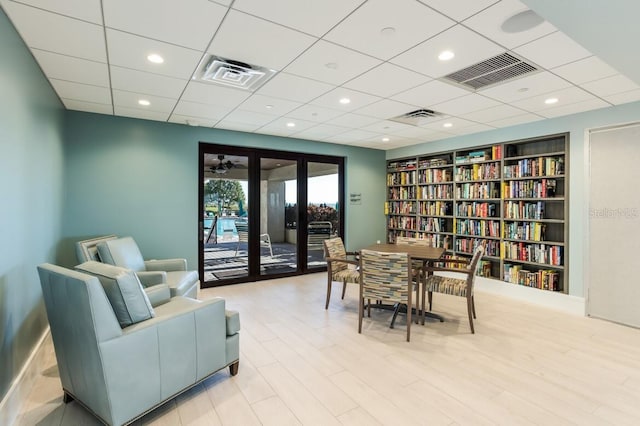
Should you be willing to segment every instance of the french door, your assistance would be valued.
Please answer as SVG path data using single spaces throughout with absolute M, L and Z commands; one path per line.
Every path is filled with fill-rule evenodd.
M 321 271 L 326 268 L 322 240 L 343 235 L 344 213 L 342 206 L 344 196 L 343 157 L 336 157 L 200 143 L 200 163 L 199 230 L 199 269 L 202 286 L 207 287 Z

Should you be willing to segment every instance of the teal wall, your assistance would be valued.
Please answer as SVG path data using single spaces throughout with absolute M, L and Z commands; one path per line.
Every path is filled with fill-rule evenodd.
M 63 107 L 5 14 L 0 8 L 0 94 L 0 227 L 0 400 L 3 398 L 47 325 L 36 268 L 39 263 L 53 261 L 61 230 L 63 150 Z
M 64 265 L 73 265 L 76 260 L 72 244 L 81 238 L 105 234 L 132 235 L 136 240 L 146 258 L 186 257 L 191 267 L 197 268 L 198 232 L 198 191 L 200 184 L 198 176 L 198 144 L 202 142 L 341 156 L 347 157 L 345 174 L 347 201 L 346 210 L 345 237 L 348 248 L 357 248 L 385 238 L 385 218 L 383 214 L 383 204 L 385 200 L 385 151 L 300 140 L 143 120 L 69 111 L 66 116 L 65 151 L 65 201 L 62 228 L 63 240 L 57 261 Z M 350 205 L 347 198 L 350 192 L 362 193 L 362 204 Z
M 588 249 L 589 204 L 588 195 L 588 149 L 588 131 L 595 128 L 640 121 L 640 102 L 636 102 L 573 115 L 543 120 L 517 126 L 436 141 L 400 149 L 388 151 L 385 156 L 389 159 L 474 146 L 497 143 L 552 134 L 569 132 L 569 200 L 569 294 L 581 297 L 585 297 L 584 280 L 584 269 L 587 261 Z

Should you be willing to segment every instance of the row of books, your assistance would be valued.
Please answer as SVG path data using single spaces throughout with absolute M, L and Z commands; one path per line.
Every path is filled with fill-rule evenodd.
M 412 229 L 416 229 L 416 218 L 411 216 L 389 216 L 388 221 L 388 227 L 391 228 Z
M 421 218 L 418 228 L 419 230 L 429 232 L 451 232 L 450 227 L 448 230 L 447 222 L 445 219 L 439 218 L 435 218 L 429 217 L 431 218 Z
M 504 238 L 511 239 L 538 241 L 545 241 L 545 224 L 537 222 L 504 222 Z
M 418 198 L 423 199 L 434 199 L 438 198 L 443 199 L 452 198 L 453 190 L 451 185 L 441 184 L 433 185 L 422 186 L 418 187 Z
M 419 168 L 437 167 L 441 166 L 445 166 L 450 164 L 450 160 L 446 158 L 433 158 L 429 159 L 420 159 L 419 162 Z
M 460 199 L 486 199 L 499 198 L 499 186 L 497 182 L 479 182 L 477 183 L 464 183 L 456 186 L 456 197 Z
M 548 198 L 555 197 L 556 191 L 556 179 L 542 179 L 538 180 L 511 181 L 503 183 L 503 196 L 506 198 Z
M 416 186 L 403 186 L 401 187 L 388 187 L 388 199 L 393 200 L 412 199 L 416 199 Z
M 500 179 L 500 168 L 499 163 L 485 163 L 483 164 L 474 164 L 470 166 L 461 166 L 456 168 L 455 181 L 483 180 L 494 179 Z
M 531 177 L 544 176 L 564 175 L 564 157 L 537 157 L 539 158 L 524 159 L 518 160 L 516 163 L 504 166 L 504 177 L 508 178 Z
M 418 209 L 421 215 L 443 216 L 452 215 L 452 201 L 420 201 Z
M 404 160 L 396 161 L 388 163 L 387 169 L 391 171 L 392 170 L 409 170 L 416 169 L 416 167 L 417 163 L 415 159 L 407 159 L 409 160 Z
M 470 235 L 486 237 L 500 237 L 500 222 L 493 220 L 484 220 L 462 219 L 456 221 L 455 229 L 456 227 L 456 234 L 461 235 Z
M 452 170 L 448 169 L 428 169 L 424 170 L 420 170 L 418 173 L 418 182 L 422 184 L 429 183 L 451 182 L 452 178 Z
M 485 256 L 491 256 L 498 257 L 500 252 L 500 242 L 496 240 L 484 240 L 468 238 L 456 238 L 454 245 L 455 251 L 465 253 L 472 254 L 479 243 L 484 241 L 485 247 Z
M 415 170 L 410 172 L 395 172 L 387 174 L 387 186 L 398 185 L 412 185 L 416 183 L 416 174 Z
M 543 201 L 532 202 L 518 201 L 506 201 L 504 205 L 504 217 L 507 219 L 535 219 L 539 220 L 544 219 L 545 207 L 545 202 Z
M 404 215 L 402 214 L 410 215 L 416 213 L 416 202 L 390 201 L 385 203 L 385 214 Z
M 461 164 L 479 162 L 495 159 L 500 159 L 498 158 L 494 158 L 494 148 L 472 151 L 465 153 L 459 153 L 455 158 L 455 164 Z
M 561 278 L 558 271 L 548 270 L 531 271 L 523 269 L 522 265 L 505 264 L 503 273 L 504 281 L 512 283 L 536 288 L 545 290 L 556 291 L 562 291 Z
M 480 202 L 461 202 L 456 205 L 456 212 L 457 216 L 464 217 L 497 217 L 498 210 L 498 206 L 494 203 Z
M 561 246 L 557 246 L 544 244 L 539 244 L 519 242 L 503 242 L 503 257 L 506 259 L 517 260 L 557 266 L 562 266 L 563 256 Z

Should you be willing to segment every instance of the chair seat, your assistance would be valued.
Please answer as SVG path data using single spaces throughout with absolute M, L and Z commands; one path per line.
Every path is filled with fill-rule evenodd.
M 197 297 L 197 285 L 199 278 L 197 271 L 167 271 L 167 284 L 171 293 L 171 297 L 180 296 L 195 298 Z
M 338 281 L 352 283 L 359 283 L 360 277 L 360 272 L 356 269 L 344 269 L 333 273 L 332 277 L 334 281 Z
M 463 297 L 467 297 L 467 281 L 462 279 L 435 275 L 429 277 L 426 284 L 427 288 L 427 291 L 441 293 Z

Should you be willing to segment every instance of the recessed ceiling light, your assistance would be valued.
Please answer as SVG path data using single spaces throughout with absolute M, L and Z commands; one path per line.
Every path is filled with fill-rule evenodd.
M 330 63 L 325 64 L 325 67 L 330 69 L 334 69 L 334 70 L 338 68 L 338 64 L 334 62 L 330 62 Z
M 448 128 L 452 127 L 453 125 L 452 123 L 448 122 L 446 123 L 445 124 L 444 122 L 443 127 Z
M 396 33 L 396 29 L 393 27 L 386 27 L 382 29 L 380 31 L 383 36 L 392 36 Z
M 345 97 L 346 98 L 342 98 L 338 101 L 342 104 L 345 105 L 350 103 L 351 101 L 350 99 Z
M 384 137 L 383 139 L 382 137 L 382 141 L 385 142 L 389 142 L 390 139 L 388 137 Z
M 288 127 L 292 128 L 296 126 L 297 125 L 293 122 L 289 122 L 285 125 Z
M 527 11 L 520 12 L 512 16 L 505 20 L 501 26 L 502 31 L 509 33 L 517 33 L 526 31 L 531 29 L 539 25 L 544 22 L 544 19 L 531 10 L 525 10 Z
M 273 105 L 266 105 L 266 109 L 272 109 L 273 107 Z
M 549 98 L 544 101 L 546 105 L 547 104 L 550 105 L 550 104 L 554 104 L 558 102 L 558 98 Z
M 148 100 L 144 99 L 140 99 L 139 101 L 138 99 L 138 104 L 144 106 L 149 106 L 150 104 L 150 102 Z
M 164 61 L 163 57 L 157 54 L 151 54 L 147 56 L 148 61 L 149 61 L 153 63 L 160 64 L 164 62 Z
M 523 93 L 528 91 L 530 89 L 526 87 L 521 87 L 523 88 L 520 88 L 516 91 L 522 93 Z
M 454 52 L 447 50 L 445 50 L 438 55 L 438 59 L 442 61 L 446 61 L 450 60 L 455 56 Z

